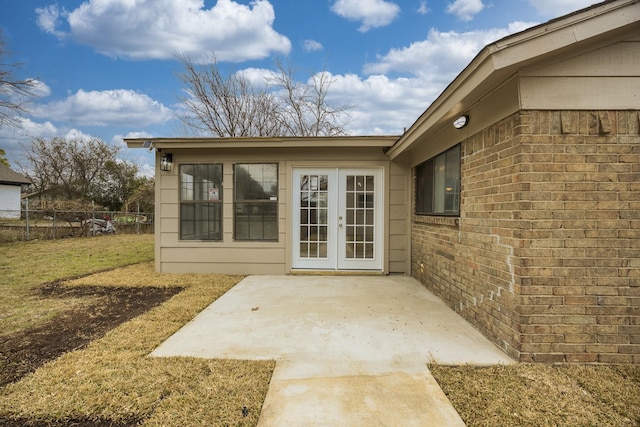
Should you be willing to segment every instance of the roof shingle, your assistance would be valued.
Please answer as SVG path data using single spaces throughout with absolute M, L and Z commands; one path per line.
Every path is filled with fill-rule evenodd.
M 0 163 L 0 184 L 11 185 L 16 185 L 31 184 L 30 180 L 18 173 L 14 171 L 10 168 L 4 164 Z

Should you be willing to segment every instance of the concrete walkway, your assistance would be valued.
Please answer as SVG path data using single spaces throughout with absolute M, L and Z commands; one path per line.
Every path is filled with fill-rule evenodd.
M 455 426 L 464 424 L 428 371 L 427 363 L 458 364 L 507 364 L 513 361 L 414 279 L 405 276 L 249 276 L 207 308 L 154 351 L 151 356 L 184 356 L 256 360 L 273 359 L 277 362 L 258 426 Z

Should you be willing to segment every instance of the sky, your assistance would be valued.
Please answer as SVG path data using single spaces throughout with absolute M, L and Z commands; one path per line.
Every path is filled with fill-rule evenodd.
M 277 60 L 291 64 L 297 81 L 307 82 L 315 72 L 329 72 L 333 81 L 329 94 L 329 103 L 353 105 L 346 128 L 353 135 L 398 135 L 413 124 L 417 118 L 484 46 L 508 35 L 598 2 L 598 0 L 155 0 L 0 0 L 0 29 L 9 55 L 0 59 L 1 64 L 21 64 L 14 77 L 37 79 L 37 86 L 18 127 L 0 127 L 0 145 L 15 170 L 24 162 L 24 151 L 33 138 L 101 139 L 120 148 L 119 157 L 137 164 L 142 175 L 153 176 L 153 155 L 145 150 L 126 148 L 123 138 L 177 137 L 187 134 L 178 117 L 184 110 L 180 101 L 185 89 L 177 76 L 183 69 L 175 54 L 188 54 L 194 59 L 215 56 L 223 73 L 242 73 L 258 80 L 274 68 Z

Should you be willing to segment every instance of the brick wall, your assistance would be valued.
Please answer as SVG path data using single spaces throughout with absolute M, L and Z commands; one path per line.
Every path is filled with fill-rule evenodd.
M 463 141 L 462 180 L 462 205 L 459 219 L 412 216 L 412 273 L 509 354 L 520 360 L 537 362 L 640 363 L 640 137 L 638 112 L 595 112 L 521 111 Z

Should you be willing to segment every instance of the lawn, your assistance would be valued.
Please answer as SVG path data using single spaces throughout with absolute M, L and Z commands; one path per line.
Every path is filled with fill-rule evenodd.
M 632 366 L 514 364 L 507 366 L 476 367 L 472 366 L 443 366 L 433 365 L 429 367 L 433 375 L 467 425 L 479 427 L 510 426 L 526 427 L 543 426 L 640 426 L 640 367 Z
M 37 313 L 56 312 L 39 318 L 37 323 L 44 323 L 43 319 L 63 314 L 65 308 L 74 309 L 92 306 L 93 298 L 74 298 L 82 301 L 53 302 L 45 300 L 34 290 L 45 282 L 70 277 L 75 279 L 64 282 L 65 288 L 118 289 L 125 287 L 177 287 L 183 290 L 164 303 L 119 326 L 82 348 L 67 353 L 41 367 L 31 374 L 0 389 L 0 425 L 105 426 L 153 425 L 174 426 L 256 425 L 274 366 L 271 361 L 206 360 L 191 358 L 148 358 L 147 354 L 209 304 L 237 283 L 242 276 L 155 274 L 151 261 L 128 266 L 132 262 L 139 262 L 151 257 L 153 244 L 149 236 L 107 236 L 51 242 L 37 242 L 11 245 L 1 248 L 4 254 L 10 254 L 13 262 L 3 259 L 3 289 L 10 289 L 30 301 L 25 304 L 18 298 L 4 298 L 1 303 L 10 310 L 12 303 L 21 305 L 21 310 L 13 310 L 10 335 L 3 324 L 2 337 L 10 337 L 35 324 L 28 320 L 30 307 Z M 97 270 L 102 273 L 86 275 Z
M 114 294 L 133 289 L 166 293 L 168 300 L 119 325 L 97 338 L 45 364 L 30 374 L 0 389 L 0 426 L 17 426 L 251 426 L 257 423 L 275 363 L 268 361 L 209 360 L 189 358 L 148 358 L 147 354 L 209 304 L 237 283 L 242 276 L 179 274 L 156 274 L 150 261 L 153 255 L 152 235 L 127 235 L 21 243 L 0 246 L 0 307 L 1 319 L 0 341 L 58 322 L 68 311 L 80 311 L 109 303 L 98 291 L 113 290 Z M 632 366 L 527 365 L 515 364 L 511 366 L 475 367 L 429 366 L 430 370 L 468 426 L 640 426 L 640 368 Z M 64 297 L 45 298 L 42 289 L 65 289 Z

